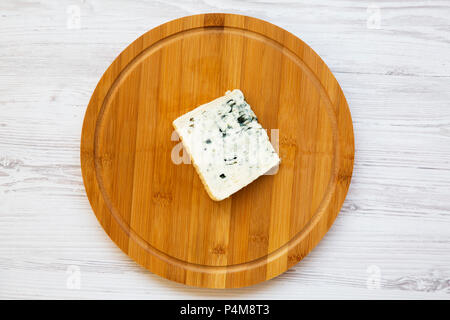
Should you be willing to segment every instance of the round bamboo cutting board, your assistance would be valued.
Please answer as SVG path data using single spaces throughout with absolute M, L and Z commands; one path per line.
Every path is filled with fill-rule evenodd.
M 166 23 L 146 33 L 125 49 L 106 71 L 95 89 L 85 114 L 81 142 L 81 164 L 85 188 L 94 212 L 108 235 L 126 254 L 149 270 L 165 278 L 192 286 L 216 288 L 231 288 L 251 285 L 275 277 L 297 263 L 311 251 L 329 229 L 339 212 L 350 184 L 354 155 L 354 141 L 351 117 L 345 97 L 335 78 L 323 61 L 310 47 L 288 32 L 262 20 L 233 14 L 205 14 L 186 17 Z M 241 90 L 265 129 L 278 129 L 281 164 L 276 175 L 264 175 L 229 198 L 219 202 L 210 200 L 192 164 L 175 164 L 171 157 L 172 151 L 181 144 L 173 133 L 172 121 L 179 116 L 235 88 Z

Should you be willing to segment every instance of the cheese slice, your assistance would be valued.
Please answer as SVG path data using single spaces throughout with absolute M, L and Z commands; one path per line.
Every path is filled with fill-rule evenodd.
M 279 164 L 280 159 L 269 140 L 266 130 L 260 125 L 255 114 L 245 100 L 243 93 L 239 89 L 227 91 L 225 95 L 198 107 L 173 121 L 173 125 L 181 139 L 185 150 L 189 155 L 210 197 L 215 201 L 223 200 L 247 185 Z

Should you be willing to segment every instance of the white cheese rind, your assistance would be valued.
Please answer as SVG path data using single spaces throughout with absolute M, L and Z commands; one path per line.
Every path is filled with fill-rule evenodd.
M 240 90 L 236 89 L 183 115 L 173 121 L 173 125 L 182 140 L 184 148 L 189 154 L 197 171 L 209 194 L 213 200 L 223 200 L 247 185 L 280 163 L 280 159 L 269 140 L 266 130 L 259 124 L 255 115 L 250 106 L 246 102 L 243 94 Z

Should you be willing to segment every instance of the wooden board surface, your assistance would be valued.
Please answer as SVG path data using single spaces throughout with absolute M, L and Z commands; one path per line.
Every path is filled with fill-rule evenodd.
M 275 277 L 297 263 L 310 252 L 328 230 L 339 212 L 349 186 L 352 173 L 354 153 L 353 128 L 348 106 L 342 91 L 332 73 L 315 52 L 298 38 L 280 28 L 258 19 L 230 14 L 204 14 L 177 19 L 151 30 L 135 41 L 117 58 L 104 74 L 91 98 L 84 120 L 81 147 L 81 162 L 84 181 L 90 202 L 99 221 L 112 240 L 133 259 L 151 271 L 168 279 L 194 286 L 214 288 L 229 288 L 247 286 Z M 282 162 L 278 174 L 264 176 L 226 200 L 214 202 L 208 196 L 192 165 L 173 163 L 172 152 L 180 142 L 173 139 L 172 120 L 234 87 L 242 90 L 264 128 L 277 130 L 279 137 L 279 152 Z

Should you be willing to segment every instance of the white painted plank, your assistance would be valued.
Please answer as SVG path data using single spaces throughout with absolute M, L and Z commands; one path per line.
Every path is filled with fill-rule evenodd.
M 446 1 L 225 1 L 215 0 L 193 1 L 92 1 L 27 0 L 0 2 L 0 298 L 12 299 L 29 298 L 233 298 L 399 298 L 450 299 L 450 101 L 450 3 Z M 96 221 L 84 192 L 79 163 L 79 141 L 84 113 L 92 91 L 105 69 L 126 46 L 144 32 L 166 21 L 182 16 L 204 12 L 234 12 L 262 18 L 280 26 L 300 37 L 319 53 L 335 74 L 348 99 L 354 123 L 356 146 L 354 177 L 343 210 L 330 231 L 316 249 L 295 267 L 273 280 L 247 288 L 232 290 L 210 290 L 187 287 L 159 278 L 135 264 L 112 243 Z M 80 290 L 67 287 L 71 265 L 80 270 Z M 81 14 L 79 28 L 67 28 L 68 19 L 77 7 Z M 379 29 L 375 20 L 379 12 Z

